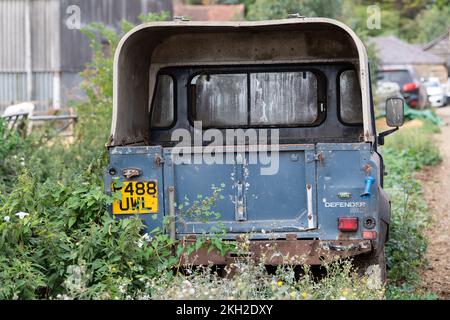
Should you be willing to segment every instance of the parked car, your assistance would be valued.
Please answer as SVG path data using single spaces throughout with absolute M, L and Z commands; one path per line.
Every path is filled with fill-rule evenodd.
M 376 107 L 381 111 L 385 111 L 385 103 L 388 98 L 396 97 L 404 99 L 404 98 L 401 93 L 400 87 L 397 83 L 393 82 L 382 81 L 378 81 L 377 84 L 375 94 L 374 96 L 377 103 Z
M 248 236 L 249 256 L 271 265 L 286 263 L 319 265 L 332 259 L 353 256 L 360 271 L 377 270 L 381 280 L 385 279 L 385 243 L 387 239 L 391 212 L 389 199 L 383 188 L 384 166 L 382 157 L 378 151 L 386 136 L 403 124 L 403 99 L 390 97 L 386 102 L 386 124 L 394 128 L 376 135 L 368 59 L 363 43 L 349 27 L 335 20 L 320 18 L 293 18 L 288 20 L 247 22 L 155 22 L 136 27 L 120 41 L 115 57 L 113 118 L 110 138 L 108 142 L 109 164 L 105 170 L 105 190 L 120 195 L 111 206 L 111 213 L 118 218 L 140 217 L 150 233 L 153 229 L 164 230 L 182 248 L 211 233 L 220 232 L 222 238 L 237 242 Z M 181 263 L 187 265 L 227 265 L 243 257 L 241 253 L 225 253 L 203 247 L 181 257 Z
M 446 105 L 450 105 L 450 77 L 449 77 L 447 82 L 446 93 Z
M 433 107 L 442 107 L 446 105 L 446 91 L 444 87 L 439 80 L 439 78 L 431 77 L 424 81 L 424 85 L 425 85 L 428 97 L 428 100 Z
M 426 89 L 413 67 L 409 65 L 394 65 L 390 66 L 383 66 L 379 68 L 377 78 L 379 81 L 390 82 L 395 82 L 400 86 L 401 92 L 406 102 L 410 107 L 418 109 L 424 109 L 428 104 L 427 94 Z

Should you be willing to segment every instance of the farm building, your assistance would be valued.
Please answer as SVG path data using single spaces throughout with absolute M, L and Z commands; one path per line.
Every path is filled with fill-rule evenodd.
M 81 94 L 79 87 L 80 80 L 79 73 L 92 56 L 87 37 L 79 29 L 93 22 L 100 22 L 117 29 L 122 19 L 137 23 L 139 15 L 143 13 L 166 11 L 172 13 L 172 2 L 165 0 L 14 0 L 0 0 L 0 114 L 9 105 L 25 101 L 33 101 L 39 111 L 51 108 L 57 109 L 66 106 L 67 102 Z
M 440 57 L 446 61 L 447 69 L 450 74 L 450 27 L 446 32 L 433 40 L 424 46 L 423 49 L 426 52 L 431 53 L 435 55 Z
M 389 36 L 383 37 L 372 38 L 370 42 L 375 45 L 380 60 L 382 65 L 411 65 L 416 71 L 419 76 L 424 78 L 433 77 L 438 77 L 442 83 L 446 83 L 448 76 L 448 72 L 445 59 L 441 57 L 425 51 L 420 48 L 420 46 L 409 44 L 393 36 Z

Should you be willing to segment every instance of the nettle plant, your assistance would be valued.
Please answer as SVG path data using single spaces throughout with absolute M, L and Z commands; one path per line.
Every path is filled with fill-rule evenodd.
M 219 251 L 223 255 L 236 251 L 236 245 L 234 241 L 226 241 L 221 238 L 226 234 L 225 225 L 219 221 L 221 214 L 213 209 L 219 199 L 223 201 L 224 197 L 221 193 L 226 184 L 222 183 L 219 187 L 213 184 L 211 187 L 212 192 L 211 196 L 197 195 L 197 199 L 191 200 L 185 197 L 183 203 L 175 204 L 178 210 L 177 221 L 182 224 L 186 222 L 187 217 L 190 221 L 207 222 L 215 222 L 215 225 L 211 228 L 212 232 L 203 234 L 196 238 L 195 244 L 187 244 L 178 247 L 176 252 L 179 257 L 182 255 L 189 255 L 203 247 L 208 246 L 208 252 L 215 250 Z M 168 219 L 165 223 L 171 223 Z

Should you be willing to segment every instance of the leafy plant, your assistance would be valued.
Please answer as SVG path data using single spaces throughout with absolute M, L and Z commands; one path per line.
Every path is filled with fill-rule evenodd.
M 385 180 L 385 187 L 391 198 L 392 204 L 392 212 L 390 230 L 390 239 L 387 244 L 386 251 L 387 264 L 389 271 L 388 278 L 392 284 L 388 291 L 388 297 L 399 297 L 406 287 L 410 291 L 417 285 L 420 279 L 416 271 L 427 263 L 425 256 L 427 245 L 427 240 L 423 232 L 430 222 L 427 206 L 423 198 L 420 185 L 414 177 L 415 172 L 425 166 L 430 166 L 439 162 L 441 158 L 438 148 L 432 141 L 432 133 L 436 131 L 437 127 L 426 122 L 423 127 L 402 129 L 400 132 L 386 140 L 388 144 L 382 149 L 388 174 Z M 407 296 L 411 296 L 409 292 Z

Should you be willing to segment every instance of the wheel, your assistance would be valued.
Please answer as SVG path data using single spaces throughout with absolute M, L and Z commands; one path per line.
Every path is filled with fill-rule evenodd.
M 366 276 L 370 279 L 376 280 L 379 284 L 384 285 L 386 281 L 386 269 L 385 254 L 384 245 L 376 251 L 368 254 L 363 254 L 354 258 L 354 266 L 361 277 Z M 373 284 L 377 287 L 379 285 Z
M 366 276 L 375 276 L 379 280 L 381 284 L 385 284 L 387 277 L 386 265 L 385 252 L 385 243 L 387 239 L 388 225 L 383 221 L 381 221 L 380 226 L 380 243 L 377 248 L 373 252 L 366 254 L 359 255 L 354 258 L 354 266 L 356 267 L 357 271 L 360 276 L 366 275 Z M 375 275 L 372 273 L 376 273 Z

